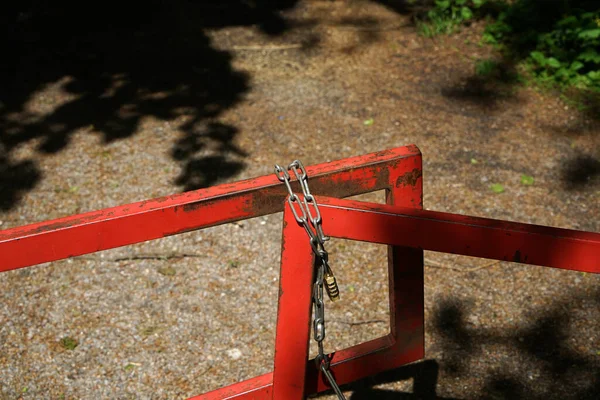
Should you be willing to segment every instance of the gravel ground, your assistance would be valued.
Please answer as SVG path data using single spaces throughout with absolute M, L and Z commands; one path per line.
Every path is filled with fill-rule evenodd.
M 600 122 L 535 89 L 480 82 L 473 75 L 473 59 L 488 57 L 492 51 L 477 45 L 480 26 L 475 25 L 455 36 L 432 39 L 419 37 L 407 16 L 376 2 L 302 1 L 283 13 L 222 17 L 228 6 L 196 6 L 178 1 L 163 14 L 174 21 L 159 27 L 140 24 L 132 35 L 91 33 L 51 47 L 42 46 L 45 37 L 23 22 L 30 56 L 16 60 L 10 80 L 18 82 L 0 106 L 1 229 L 270 173 L 273 165 L 298 158 L 308 165 L 414 143 L 424 154 L 424 206 L 428 209 L 600 232 Z M 272 370 L 281 229 L 281 213 L 0 275 L 0 399 L 150 399 L 185 398 Z M 346 387 L 350 399 L 401 399 L 431 397 L 470 399 L 481 398 L 598 399 L 600 388 L 600 276 L 508 263 L 491 264 L 485 260 L 427 252 L 425 273 L 426 361 Z M 327 350 L 339 349 L 387 334 L 386 259 L 384 246 L 333 240 L 328 247 L 341 286 L 342 302 L 327 305 L 328 327 Z M 90 72 L 83 59 L 99 60 L 106 60 Z M 358 198 L 383 203 L 382 192 Z M 506 191 L 497 195 L 488 186 L 501 183 Z M 535 177 L 530 187 L 520 182 L 522 174 Z M 153 34 L 170 32 L 160 43 Z M 205 16 L 199 27 L 194 18 Z

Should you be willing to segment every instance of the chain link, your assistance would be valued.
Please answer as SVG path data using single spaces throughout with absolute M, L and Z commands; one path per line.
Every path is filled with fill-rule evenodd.
M 288 202 L 297 222 L 302 225 L 309 237 L 311 247 L 315 255 L 316 267 L 316 277 L 313 287 L 313 300 L 314 312 L 313 335 L 318 347 L 318 354 L 315 361 L 337 395 L 339 400 L 346 400 L 329 369 L 330 365 L 330 356 L 325 354 L 323 342 L 326 336 L 325 323 L 325 311 L 323 297 L 325 273 L 334 276 L 328 262 L 328 254 L 324 247 L 324 242 L 330 239 L 322 231 L 322 220 L 318 205 L 308 186 L 308 176 L 303 165 L 299 160 L 295 160 L 288 166 L 287 170 L 279 166 L 275 164 L 275 173 L 280 181 L 285 184 L 289 194 Z M 293 191 L 291 185 L 291 178 L 288 170 L 292 170 L 301 188 L 303 196 L 302 201 Z M 314 215 L 311 211 L 310 204 L 314 210 Z M 300 214 L 296 208 L 300 208 Z M 313 228 L 309 226 L 309 221 Z

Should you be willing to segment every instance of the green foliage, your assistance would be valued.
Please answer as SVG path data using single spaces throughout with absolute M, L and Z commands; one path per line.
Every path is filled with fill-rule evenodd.
M 534 183 L 534 178 L 531 176 L 530 176 L 523 174 L 521 177 L 521 184 L 528 186 L 533 185 Z
M 487 77 L 495 74 L 499 69 L 499 65 L 496 61 L 489 59 L 481 60 L 476 62 L 475 67 L 475 71 L 478 76 Z
M 475 19 L 486 18 L 488 22 L 481 42 L 497 46 L 511 60 L 522 67 L 532 77 L 541 83 L 596 91 L 600 91 L 600 2 L 595 0 L 435 0 L 432 7 L 418 23 L 418 29 L 424 35 L 429 37 L 441 34 L 449 34 L 455 31 L 458 27 Z M 477 75 L 487 77 L 495 76 L 499 70 L 493 61 L 485 60 L 477 62 L 475 69 Z
M 64 337 L 60 340 L 60 344 L 64 349 L 69 350 L 74 350 L 78 345 L 79 344 L 77 340 L 71 337 L 67 336 L 65 337 Z
M 124 366 L 124 370 L 126 371 L 130 371 L 134 369 L 135 367 L 135 365 L 131 363 L 128 363 L 128 364 Z
M 421 34 L 427 37 L 431 37 L 441 34 L 449 34 L 455 31 L 457 27 L 466 23 L 474 18 L 477 9 L 481 7 L 487 0 L 435 0 L 435 6 L 425 14 L 425 18 L 418 22 L 418 28 Z
M 517 0 L 513 2 L 506 2 L 494 21 L 487 25 L 482 41 L 493 44 L 504 50 L 507 55 L 515 59 L 524 60 L 524 64 L 528 71 L 540 82 L 565 87 L 575 87 L 600 91 L 600 3 L 582 0 L 550 0 L 543 2 L 532 0 Z
M 491 186 L 490 184 L 490 189 L 495 193 L 499 194 L 504 192 L 504 186 L 501 184 L 492 184 Z

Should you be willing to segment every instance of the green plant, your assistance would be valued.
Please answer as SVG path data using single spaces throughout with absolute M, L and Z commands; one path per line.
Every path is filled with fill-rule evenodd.
M 523 61 L 523 66 L 539 83 L 600 91 L 600 5 L 596 2 L 581 0 L 566 1 L 562 0 L 550 0 L 546 2 L 538 2 L 534 0 L 518 0 L 511 3 L 507 3 L 494 22 L 488 24 L 482 40 L 495 45 L 503 51 L 507 57 Z
M 61 345 L 64 349 L 69 350 L 74 350 L 78 345 L 79 344 L 77 340 L 71 337 L 68 336 L 64 337 L 59 341 Z
M 431 37 L 441 34 L 449 34 L 455 31 L 457 27 L 473 19 L 476 9 L 480 8 L 487 0 L 435 0 L 435 4 L 433 8 L 427 12 L 424 18 L 418 22 L 418 29 L 421 34 L 427 37 Z
M 529 176 L 524 174 L 522 175 L 521 176 L 521 184 L 528 186 L 533 185 L 534 183 L 534 178 L 531 176 Z
M 501 184 L 492 184 L 491 186 L 490 184 L 490 189 L 495 193 L 499 194 L 504 192 L 504 186 Z
M 475 67 L 475 71 L 478 76 L 487 77 L 495 74 L 499 69 L 499 63 L 494 60 L 488 59 L 483 60 L 476 61 Z

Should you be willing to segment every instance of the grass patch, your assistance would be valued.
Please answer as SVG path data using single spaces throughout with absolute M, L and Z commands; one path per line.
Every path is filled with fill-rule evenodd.
M 491 186 L 490 184 L 490 189 L 495 193 L 499 194 L 504 192 L 505 190 L 503 185 L 501 184 L 492 184 Z
M 61 338 L 60 343 L 61 347 L 62 347 L 67 350 L 71 351 L 75 349 L 79 344 L 77 340 L 71 337 L 68 336 Z
M 475 65 L 475 72 L 477 76 L 484 77 L 489 77 L 493 75 L 498 73 L 499 69 L 499 64 L 497 61 L 490 59 L 486 59 L 484 60 L 478 60 Z
M 428 10 L 422 18 L 417 18 L 417 29 L 420 34 L 426 37 L 431 37 L 443 34 L 450 34 L 455 32 L 463 25 L 473 20 L 476 15 L 477 11 L 487 0 L 436 0 L 432 9 Z

